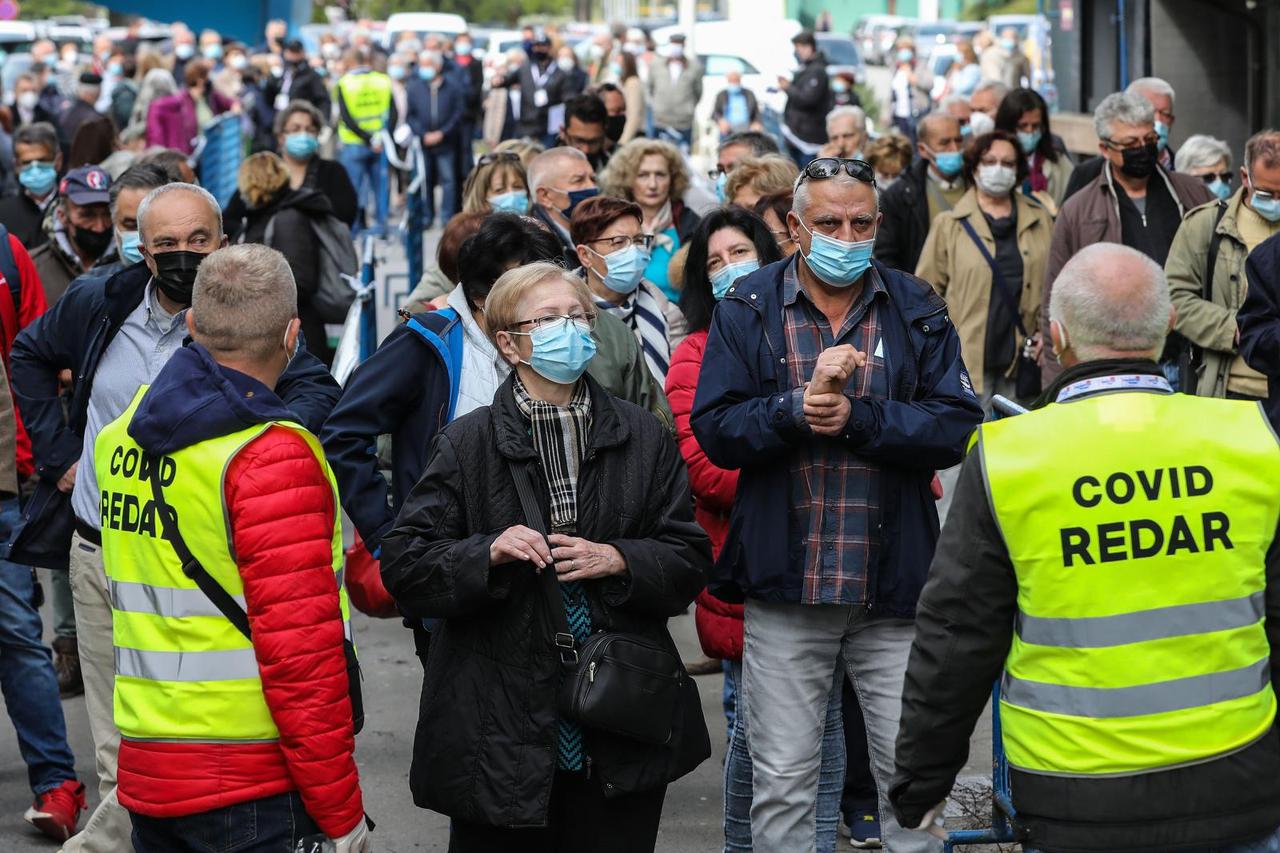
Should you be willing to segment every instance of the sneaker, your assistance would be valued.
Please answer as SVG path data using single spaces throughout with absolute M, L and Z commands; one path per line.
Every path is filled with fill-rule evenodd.
M 66 841 L 76 833 L 79 816 L 86 807 L 85 786 L 75 780 L 67 780 L 57 787 L 36 796 L 33 806 L 25 812 L 24 819 L 37 828 L 46 836 L 59 841 Z
M 58 682 L 60 697 L 66 698 L 83 695 L 84 687 L 78 653 L 78 645 L 76 637 L 56 637 L 51 645 L 55 654 L 54 667 Z
M 881 849 L 880 823 L 876 811 L 862 811 L 855 814 L 849 824 L 850 845 L 858 849 Z

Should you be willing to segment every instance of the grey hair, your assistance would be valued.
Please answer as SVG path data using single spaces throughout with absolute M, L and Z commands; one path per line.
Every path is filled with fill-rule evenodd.
M 566 146 L 559 146 L 547 150 L 537 155 L 530 161 L 527 171 L 529 192 L 535 193 L 540 187 L 544 186 L 551 177 L 551 173 L 566 160 L 572 160 L 587 161 L 587 157 L 578 149 Z
M 852 105 L 842 105 L 834 108 L 826 115 L 826 131 L 830 134 L 833 123 L 844 118 L 852 118 L 857 128 L 865 135 L 866 131 L 866 114 L 860 107 Z
M 1112 137 L 1113 125 L 1117 123 L 1131 125 L 1153 124 L 1155 120 L 1154 108 L 1150 101 L 1137 93 L 1127 92 L 1110 94 L 1099 103 L 1094 112 L 1094 127 L 1096 135 L 1105 141 Z
M 802 172 L 797 178 L 793 190 L 792 211 L 802 219 L 809 205 L 810 199 L 810 188 L 814 180 Z M 873 183 L 869 184 L 854 178 L 842 169 L 833 178 L 821 179 L 825 182 L 832 182 L 857 186 L 869 186 L 873 192 L 874 206 L 873 212 L 879 212 L 879 188 Z
M 109 193 L 110 205 L 113 221 L 115 218 L 120 194 L 126 189 L 150 191 L 170 183 L 173 179 L 163 167 L 154 163 L 135 163 L 110 183 Z
M 990 91 L 996 92 L 997 100 L 1003 100 L 1010 90 L 1009 86 L 999 80 L 989 78 L 980 81 L 971 93 L 970 98 L 981 92 Z
M 1125 92 L 1129 94 L 1141 95 L 1145 93 L 1169 97 L 1171 106 L 1175 100 L 1175 92 L 1172 86 L 1162 78 L 1154 77 L 1143 77 L 1134 80 L 1126 87 Z
M 1229 171 L 1232 165 L 1232 153 L 1228 144 L 1224 141 L 1205 134 L 1197 134 L 1188 138 L 1178 150 L 1175 159 L 1175 169 L 1181 173 L 1190 169 L 1214 166 L 1224 160 Z
M 717 149 L 717 154 L 731 146 L 740 145 L 748 147 L 753 157 L 758 157 L 768 154 L 779 154 L 780 150 L 776 141 L 772 136 L 762 132 L 747 130 L 722 137 Z
M 950 107 L 960 105 L 972 109 L 968 98 L 962 95 L 954 94 L 943 98 L 939 103 L 939 110 L 949 114 Z
M 282 348 L 285 332 L 291 320 L 297 316 L 297 290 L 293 274 L 284 255 L 276 250 L 261 244 L 242 244 L 215 250 L 201 261 L 194 284 L 191 309 L 194 339 L 215 355 L 235 355 L 263 361 Z
M 1246 142 L 1245 151 L 1245 167 L 1252 177 L 1255 164 L 1261 161 L 1263 165 L 1269 168 L 1280 166 L 1280 132 L 1273 129 L 1265 129 L 1256 133 Z
M 220 241 L 223 231 L 222 211 L 213 195 L 206 190 L 194 184 L 178 182 L 174 182 L 157 187 L 148 193 L 139 206 L 137 216 L 139 235 L 142 242 L 146 243 L 146 228 L 145 221 L 151 206 L 158 198 L 173 192 L 184 192 L 196 195 L 205 201 L 215 216 L 217 227 L 216 238 Z
M 49 150 L 51 157 L 56 157 L 60 152 L 57 131 L 51 123 L 45 122 L 34 122 L 27 125 L 23 125 L 15 130 L 12 137 L 12 145 L 36 145 L 44 147 Z
M 1121 244 L 1095 243 L 1081 250 L 1069 260 L 1053 283 L 1049 309 L 1049 318 L 1068 330 L 1068 343 L 1081 360 L 1090 360 L 1122 352 L 1154 358 L 1159 355 L 1168 331 L 1171 301 L 1168 284 L 1163 269 L 1144 254 Z

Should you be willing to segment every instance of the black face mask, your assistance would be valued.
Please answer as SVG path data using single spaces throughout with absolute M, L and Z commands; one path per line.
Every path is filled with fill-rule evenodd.
M 549 53 L 546 51 L 539 51 L 535 50 L 532 54 L 534 61 L 540 64 L 546 62 L 549 58 Z
M 173 251 L 154 254 L 153 259 L 155 263 L 157 284 L 166 297 L 184 306 L 191 305 L 194 281 L 200 264 L 208 256 L 203 253 L 188 251 Z
M 624 129 L 627 115 L 623 115 L 611 116 L 606 117 L 605 124 L 605 133 L 607 138 L 615 143 L 619 141 Z
M 1152 175 L 1157 167 L 1158 161 L 1158 149 L 1156 143 L 1150 143 L 1139 148 L 1133 149 L 1126 149 L 1122 150 L 1123 164 L 1120 171 L 1131 178 L 1146 178 Z
M 113 238 L 112 228 L 99 232 L 72 226 L 70 236 L 77 247 L 91 258 L 95 260 L 101 257 L 110 245 Z

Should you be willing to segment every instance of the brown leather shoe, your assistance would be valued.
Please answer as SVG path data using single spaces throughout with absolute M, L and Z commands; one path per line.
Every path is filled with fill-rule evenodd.
M 84 694 L 84 687 L 78 653 L 78 644 L 76 638 L 58 637 L 53 640 L 52 646 L 54 653 L 54 668 L 57 675 L 60 695 L 63 699 Z
M 699 676 L 717 674 L 722 671 L 722 662 L 717 660 L 705 657 L 696 661 L 686 663 L 685 668 L 688 674 L 692 676 Z

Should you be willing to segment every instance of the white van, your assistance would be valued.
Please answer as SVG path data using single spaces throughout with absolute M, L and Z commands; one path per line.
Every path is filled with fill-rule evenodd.
M 466 32 L 468 28 L 466 20 L 461 15 L 445 13 L 395 13 L 388 18 L 383 36 L 384 47 L 390 48 L 395 45 L 402 33 L 413 32 L 420 40 L 429 34 L 441 35 L 451 39 L 459 34 Z

